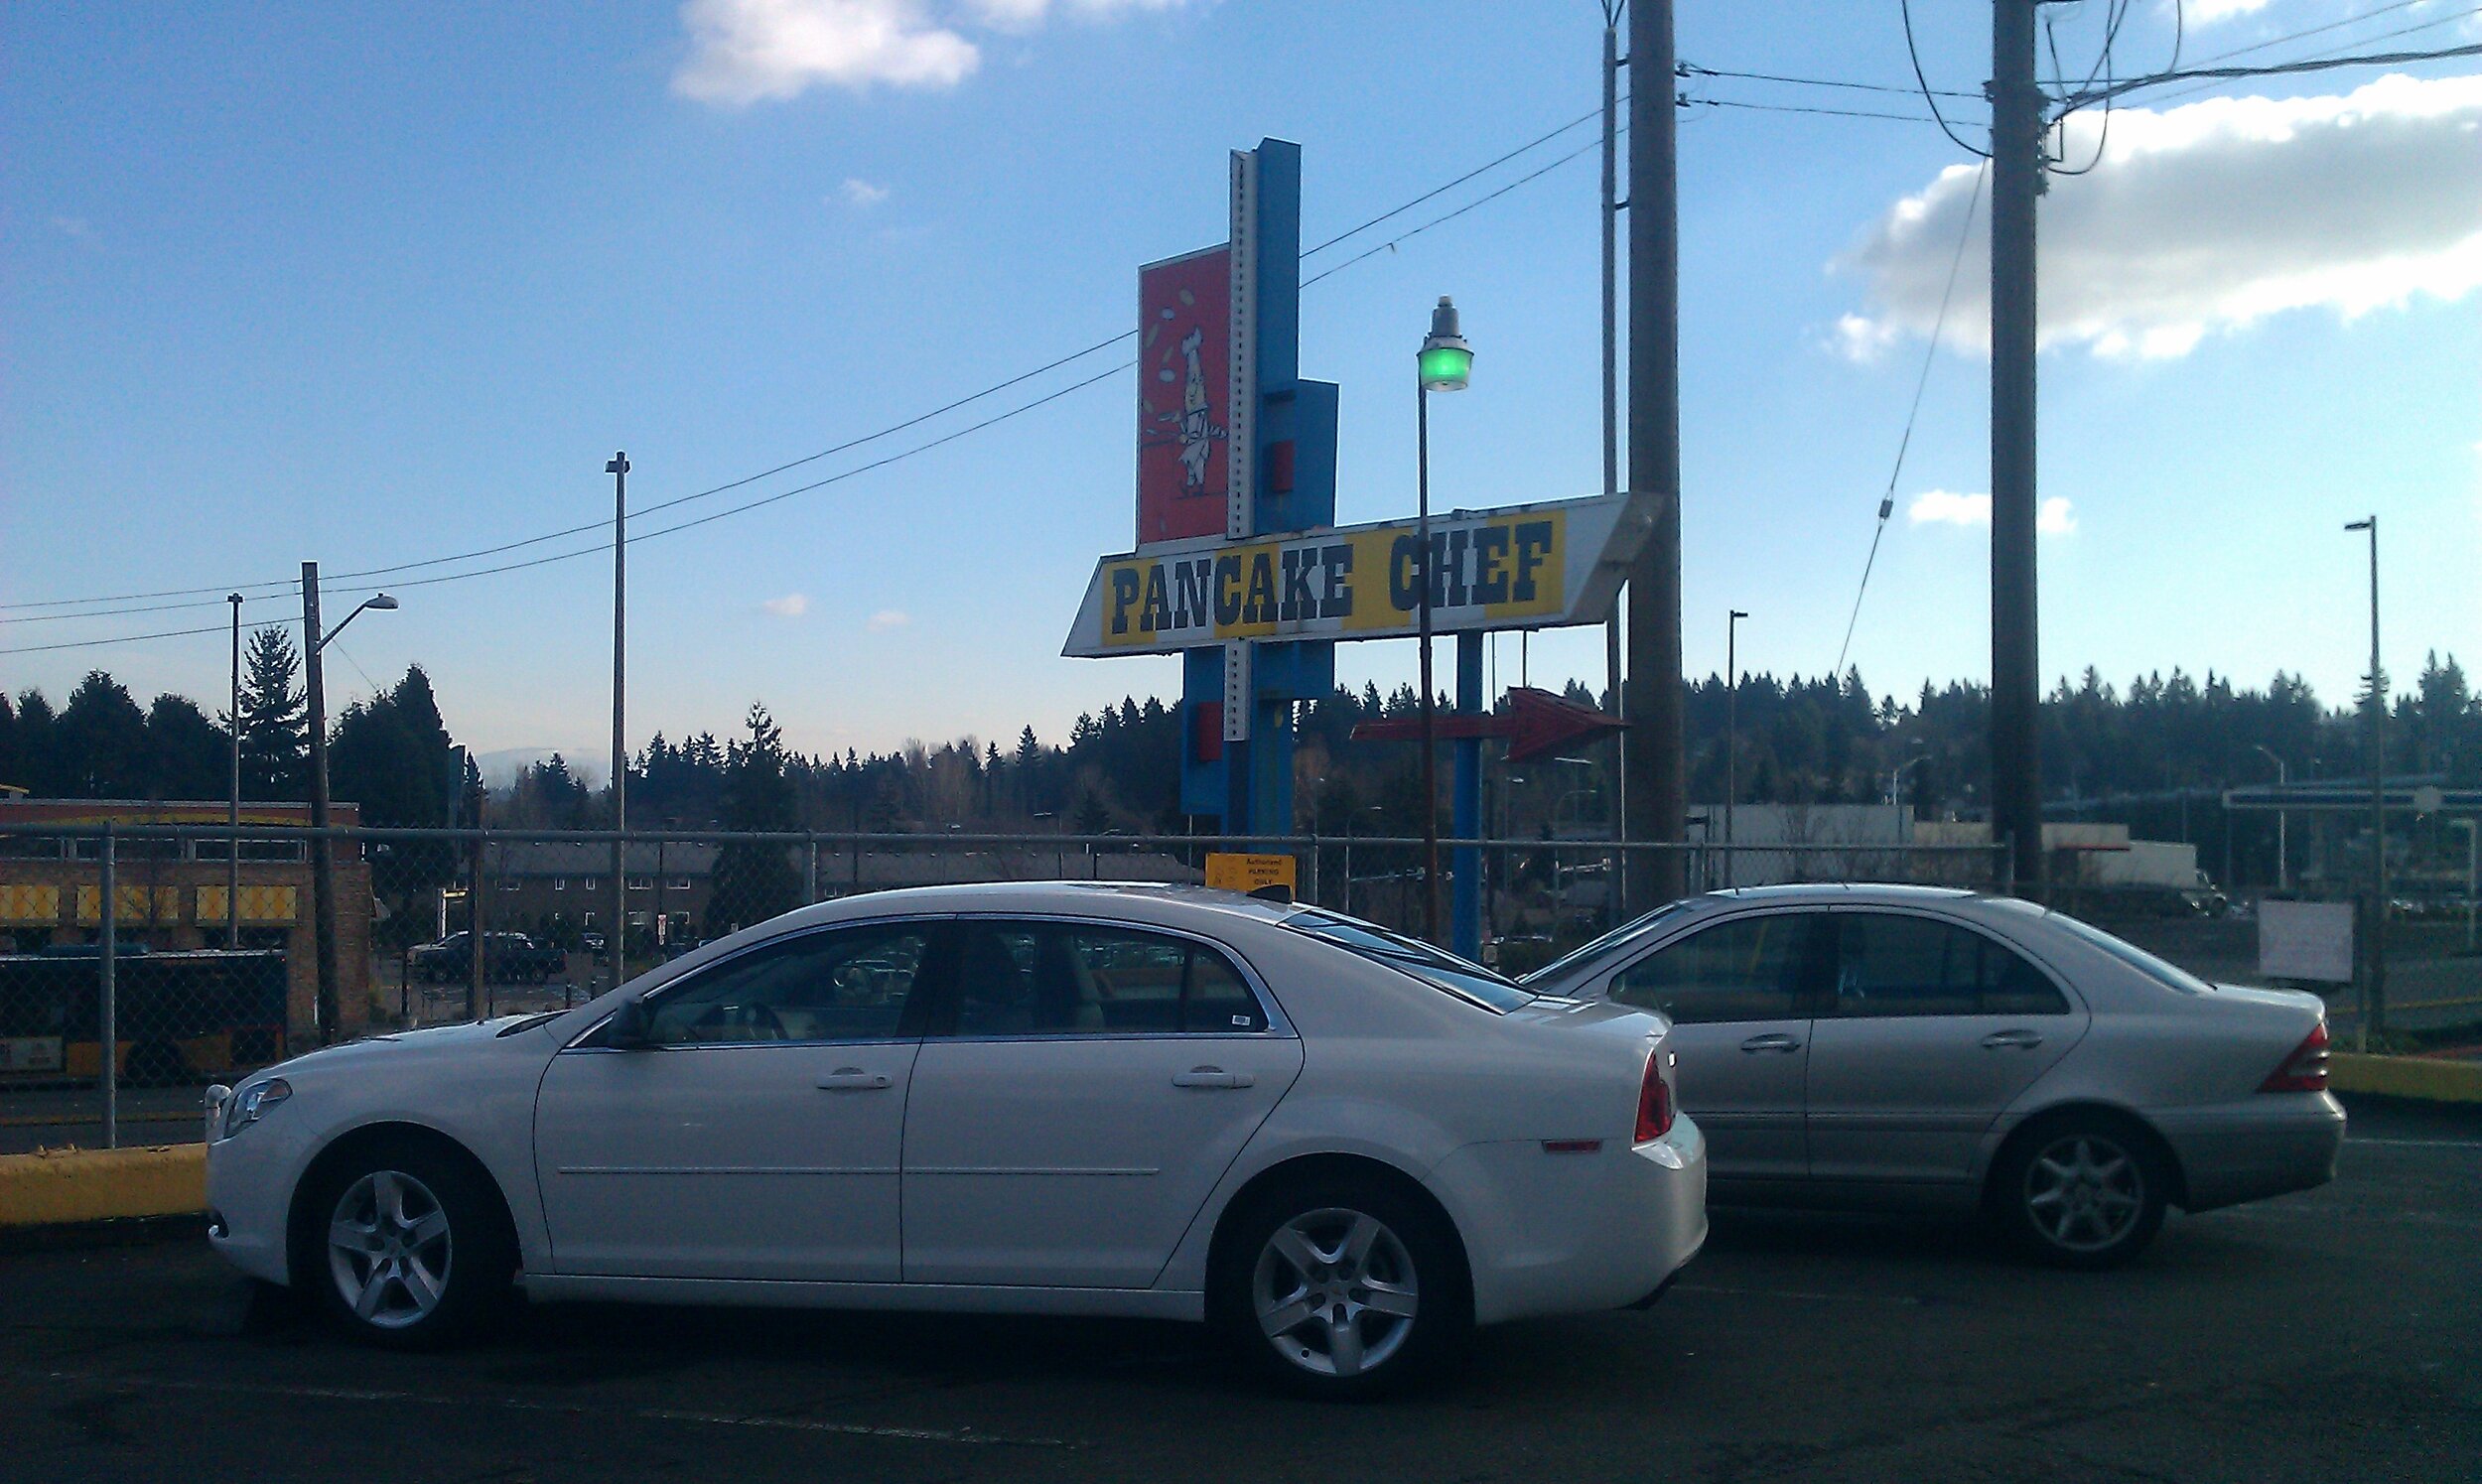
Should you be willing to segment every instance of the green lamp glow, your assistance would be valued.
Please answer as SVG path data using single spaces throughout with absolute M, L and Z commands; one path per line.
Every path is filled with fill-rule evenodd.
M 1418 356 L 1418 376 L 1421 387 L 1428 391 L 1452 391 L 1464 389 L 1469 381 L 1473 352 L 1459 333 L 1458 315 L 1449 297 L 1443 296 L 1435 310 L 1431 332 L 1424 341 Z

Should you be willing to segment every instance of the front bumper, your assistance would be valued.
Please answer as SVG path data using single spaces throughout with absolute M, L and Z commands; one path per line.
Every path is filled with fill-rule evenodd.
M 1662 1139 L 1636 1146 L 1612 1142 L 1590 1152 L 1554 1152 L 1535 1140 L 1472 1145 L 1445 1159 L 1431 1174 L 1457 1213 L 1471 1270 L 1476 1322 L 1626 1307 L 1651 1297 L 1701 1250 L 1708 1236 L 1706 1140 L 1692 1119 L 1682 1116 Z
M 2157 1112 L 2153 1119 L 2180 1163 L 2186 1188 L 2185 1210 L 2198 1212 L 2316 1187 L 2335 1178 L 2346 1130 L 2346 1113 L 2329 1093 L 2258 1094 L 2250 1102 Z
M 248 1276 L 281 1285 L 290 1282 L 286 1232 L 294 1170 L 302 1153 L 277 1118 L 244 1128 L 233 1138 L 209 1141 L 207 1152 L 207 1202 L 214 1217 L 208 1236 L 209 1247 Z

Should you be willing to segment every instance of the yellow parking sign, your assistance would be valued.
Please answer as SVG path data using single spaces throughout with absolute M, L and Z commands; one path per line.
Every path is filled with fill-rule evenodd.
M 1209 853 L 1205 865 L 1205 883 L 1209 888 L 1226 889 L 1288 901 L 1294 900 L 1297 886 L 1297 860 L 1288 854 Z

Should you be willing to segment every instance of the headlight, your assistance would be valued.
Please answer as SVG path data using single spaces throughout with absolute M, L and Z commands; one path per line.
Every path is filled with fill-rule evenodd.
M 284 1078 L 271 1078 L 244 1088 L 226 1101 L 222 1137 L 229 1139 L 290 1097 L 292 1092 L 289 1084 Z

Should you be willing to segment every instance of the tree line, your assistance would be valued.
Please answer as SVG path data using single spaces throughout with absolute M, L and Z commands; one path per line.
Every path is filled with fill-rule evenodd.
M 1179 799 L 1180 712 L 1156 698 L 1128 698 L 1079 717 L 1062 742 L 1044 744 L 1028 726 L 1009 747 L 972 738 L 877 752 L 803 753 L 788 747 L 765 706 L 754 704 L 733 735 L 656 736 L 629 763 L 630 822 L 634 827 L 912 831 L 960 828 L 1075 834 L 1186 832 Z M 2276 758 L 2293 781 L 2358 781 L 2369 776 L 2365 710 L 2324 705 L 2300 677 L 2279 673 L 2263 689 L 2242 688 L 2223 675 L 2146 674 L 2118 689 L 2091 670 L 2056 685 L 2041 707 L 2042 765 L 2050 817 L 2117 820 L 2151 838 L 2197 838 L 2209 863 L 2221 849 L 2254 870 L 2268 849 L 2254 820 L 2229 841 L 2215 799 L 2224 788 L 2275 781 Z M 1980 818 L 1987 795 L 1988 688 L 1971 682 L 1924 687 L 1908 701 L 1872 693 L 1855 670 L 1816 679 L 1744 673 L 1736 690 L 1712 673 L 1687 688 L 1688 777 L 1694 805 L 1724 799 L 1727 710 L 1737 714 L 1732 769 L 1740 803 L 1828 804 L 1901 801 L 1923 817 Z M 224 797 L 231 722 L 169 693 L 145 706 L 100 669 L 87 675 L 58 710 L 36 689 L 0 699 L 0 779 L 42 796 L 174 800 Z M 446 726 L 428 677 L 417 665 L 383 693 L 345 708 L 331 732 L 331 788 L 374 827 L 472 823 L 465 799 L 477 780 Z M 1351 741 L 1359 722 L 1417 715 L 1417 693 L 1367 685 L 1300 705 L 1296 827 L 1330 834 L 1416 835 L 1422 826 L 1417 742 Z M 240 710 L 243 798 L 283 801 L 307 797 L 308 742 L 297 651 L 286 630 L 265 629 L 249 644 Z M 2413 689 L 2389 701 L 2390 771 L 2455 786 L 2482 786 L 2482 709 L 2455 657 L 2430 655 Z M 1576 758 L 1492 769 L 1491 828 L 1520 836 L 1608 830 L 1613 746 L 1583 742 Z M 487 794 L 483 822 L 504 827 L 609 827 L 612 796 L 554 753 Z M 1603 699 L 1571 681 L 1568 696 L 1590 705 Z

